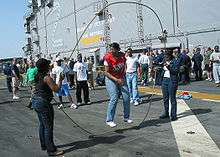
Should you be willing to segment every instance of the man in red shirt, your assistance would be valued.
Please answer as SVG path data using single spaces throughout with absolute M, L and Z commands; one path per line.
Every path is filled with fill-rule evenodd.
M 128 88 L 126 83 L 125 74 L 125 69 L 126 61 L 125 54 L 121 52 L 120 51 L 120 47 L 118 43 L 112 43 L 110 46 L 110 51 L 106 53 L 104 57 L 104 61 L 106 80 L 106 88 L 108 93 L 110 97 L 110 100 L 108 105 L 106 123 L 108 125 L 111 127 L 115 127 L 116 125 L 114 122 L 114 118 L 116 107 L 118 101 L 119 95 L 119 93 L 121 93 L 123 98 L 124 114 L 124 122 L 131 123 L 133 122 L 130 118 L 129 120 L 130 112 L 130 100 Z

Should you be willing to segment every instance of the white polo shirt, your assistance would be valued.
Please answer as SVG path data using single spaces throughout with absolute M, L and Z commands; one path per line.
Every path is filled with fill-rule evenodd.
M 138 58 L 134 56 L 130 57 L 128 57 L 130 56 L 126 57 L 126 68 L 127 66 L 126 72 L 129 73 L 136 72 L 137 71 L 138 59 Z
M 213 52 L 210 56 L 210 60 L 218 60 L 219 62 L 217 63 L 218 62 L 213 63 L 213 66 L 220 66 L 220 57 L 220 52 Z
M 62 84 L 68 84 L 67 77 L 66 76 L 69 71 L 69 68 L 68 67 L 60 66 L 55 66 L 52 70 L 51 74 L 52 73 L 54 75 L 56 75 L 56 84 L 58 84 L 61 72 L 62 74 L 63 72 L 65 76 L 63 82 L 62 80 Z
M 150 61 L 148 56 L 146 55 L 141 55 L 139 59 L 139 63 L 142 64 L 148 64 L 149 66 Z
M 74 65 L 73 71 L 77 73 L 77 81 L 87 81 L 87 77 L 88 65 L 84 62 L 76 62 Z

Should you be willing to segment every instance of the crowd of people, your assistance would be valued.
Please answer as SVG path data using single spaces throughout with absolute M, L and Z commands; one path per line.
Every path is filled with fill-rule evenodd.
M 180 51 L 180 49 L 169 50 L 167 49 L 144 51 L 141 55 L 135 56 L 131 48 L 127 49 L 125 53 L 120 51 L 120 45 L 117 43 L 111 43 L 109 52 L 106 53 L 102 60 L 104 68 L 102 73 L 98 73 L 96 80 L 97 84 L 101 85 L 105 84 L 107 92 L 110 98 L 107 109 L 106 120 L 106 125 L 113 127 L 117 125 L 114 120 L 118 100 L 122 95 L 124 114 L 124 122 L 129 124 L 133 122 L 130 116 L 130 104 L 137 106 L 142 103 L 138 90 L 138 82 L 140 81 L 142 86 L 148 86 L 152 80 L 157 86 L 161 86 L 163 97 L 163 103 L 164 109 L 160 119 L 169 118 L 173 121 L 177 120 L 177 110 L 176 93 L 179 83 L 188 84 L 192 80 L 191 73 L 194 73 L 196 82 L 205 78 L 209 81 L 214 80 L 218 88 L 220 85 L 220 56 L 219 47 L 215 45 L 214 49 L 208 48 L 203 55 L 200 48 L 193 49 L 193 56 L 189 57 L 189 50 L 187 49 Z M 76 109 L 84 103 L 91 105 L 89 93 L 89 89 L 94 89 L 93 70 L 93 62 L 89 59 L 84 63 L 82 54 L 77 54 L 77 58 L 76 62 L 70 61 L 66 58 L 61 59 L 58 55 L 54 62 L 41 58 L 36 63 L 32 60 L 28 61 L 28 66 L 23 66 L 27 70 L 21 71 L 21 66 L 17 64 L 16 59 L 13 59 L 12 64 L 8 64 L 4 71 L 7 76 L 7 85 L 10 92 L 13 92 L 13 99 L 19 99 L 17 94 L 21 80 L 30 87 L 31 91 L 30 102 L 27 106 L 35 110 L 38 116 L 40 124 L 39 135 L 42 150 L 47 150 L 49 156 L 62 155 L 63 151 L 57 149 L 53 141 L 53 129 L 54 111 L 51 102 L 53 98 L 53 91 L 59 99 L 60 103 L 58 109 L 64 108 L 63 100 L 63 96 L 67 97 L 70 103 L 70 108 Z M 76 87 L 76 104 L 69 91 L 72 87 Z M 171 103 L 171 112 L 169 115 L 169 99 Z M 26 73 L 23 80 L 21 73 Z M 83 101 L 81 96 L 83 90 Z
M 216 85 L 216 87 L 220 87 L 220 73 L 219 69 L 220 65 L 220 57 L 219 46 L 215 46 L 213 49 L 209 47 L 202 53 L 200 48 L 198 47 L 194 49 L 192 53 L 190 53 L 188 48 L 182 50 L 178 49 L 174 49 L 174 51 L 178 54 L 178 58 L 180 58 L 180 67 L 178 79 L 179 84 L 188 84 L 192 81 L 202 81 L 200 80 L 214 81 Z M 159 50 L 149 50 L 145 51 L 140 55 L 136 57 L 137 61 L 138 65 L 139 63 L 138 74 L 139 80 L 141 81 L 141 85 L 147 85 L 154 80 L 155 81 L 155 85 L 160 86 L 161 86 L 161 78 L 162 80 L 161 74 L 163 67 L 164 59 L 166 52 L 171 51 L 173 50 L 165 50 L 161 49 Z M 129 53 L 130 49 L 127 50 L 127 55 L 129 55 Z
M 9 61 L 5 66 L 3 70 L 4 70 L 4 74 L 6 75 L 6 80 L 8 91 L 13 93 L 13 99 L 19 99 L 18 95 L 17 97 L 17 93 L 18 91 L 20 86 L 23 86 L 23 80 L 24 82 L 23 74 L 27 72 L 28 67 L 26 62 L 21 62 L 20 60 L 18 63 L 15 57 L 10 64 Z
M 36 61 L 32 60 L 18 60 L 15 58 L 13 58 L 12 62 L 7 62 L 4 67 L 4 73 L 6 77 L 6 80 L 8 91 L 13 93 L 13 99 L 19 99 L 17 92 L 19 91 L 19 87 L 28 86 L 32 87 L 34 81 L 34 77 L 37 72 Z M 64 89 L 71 89 L 76 88 L 77 84 L 77 75 L 75 75 L 76 70 L 78 63 L 79 57 L 78 55 L 76 60 L 71 60 L 67 61 L 67 58 L 64 57 L 62 60 L 60 57 L 56 57 L 55 61 L 50 63 L 50 74 L 54 81 L 57 81 L 58 77 L 58 75 L 62 72 L 66 73 L 65 74 L 65 80 L 63 81 L 62 92 L 64 92 L 65 96 L 68 96 L 68 94 L 66 90 Z M 81 58 L 82 63 L 86 66 L 86 80 L 88 83 L 88 88 L 92 90 L 95 86 L 93 77 L 93 66 L 94 62 L 92 62 L 91 58 L 86 58 L 82 59 Z M 102 76 L 97 76 L 97 82 L 101 82 L 96 84 L 98 85 L 103 85 L 103 80 Z M 62 102 L 61 97 L 59 97 L 61 104 Z M 77 102 L 81 103 L 81 99 Z M 61 95 L 58 92 L 57 96 Z M 81 57 L 82 58 L 82 54 Z
M 220 54 L 218 45 L 213 48 L 208 47 L 203 53 L 199 47 L 194 49 L 191 54 L 188 49 L 181 50 L 176 48 L 176 50 L 180 59 L 179 83 L 185 84 L 189 84 L 193 80 L 198 81 L 206 79 L 208 81 L 214 81 L 217 87 L 220 87 L 220 65 L 219 58 Z M 137 85 L 139 80 L 143 86 L 147 86 L 150 82 L 155 81 L 155 85 L 161 86 L 161 74 L 162 70 L 165 51 L 163 49 L 155 50 L 151 50 L 143 51 L 143 53 L 136 56 L 132 53 L 132 49 L 128 48 L 125 55 L 127 60 L 127 78 L 130 77 L 130 81 L 136 82 Z M 7 63 L 4 69 L 4 72 L 7 77 L 7 85 L 9 92 L 13 92 L 13 99 L 19 99 L 17 94 L 19 86 L 28 85 L 30 86 L 30 82 L 33 82 L 34 78 L 33 77 L 36 72 L 35 62 L 31 59 L 29 62 L 25 61 L 18 61 L 15 59 L 13 59 L 12 63 Z M 55 63 L 52 63 L 51 74 L 54 80 L 56 80 L 57 73 L 60 73 L 64 67 L 65 71 L 66 77 L 63 82 L 63 86 L 62 90 L 72 103 L 71 98 L 68 96 L 68 92 L 64 89 L 70 88 L 74 88 L 77 86 L 76 81 L 77 83 L 74 73 L 74 65 L 78 65 L 77 60 L 68 60 L 64 57 L 63 59 L 57 57 Z M 97 73 L 95 80 L 94 79 L 94 61 L 90 58 L 83 57 L 82 60 L 86 67 L 88 76 L 86 80 L 88 85 L 88 89 L 94 89 L 95 85 L 100 86 L 105 85 L 105 76 L 101 73 Z M 130 75 L 134 69 L 137 69 L 137 80 L 133 80 Z M 83 102 L 79 97 L 79 91 L 78 94 L 78 99 L 77 101 L 79 104 Z M 103 61 L 101 59 L 102 66 L 104 66 Z M 62 104 L 62 99 L 60 96 L 60 101 Z M 81 85 L 78 89 L 82 87 L 87 88 Z M 134 103 L 137 104 L 138 100 Z M 132 58 L 136 58 L 133 61 Z M 88 90 L 84 90 L 85 93 Z

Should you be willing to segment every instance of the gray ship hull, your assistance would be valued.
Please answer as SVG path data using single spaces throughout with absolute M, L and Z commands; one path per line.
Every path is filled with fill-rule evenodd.
M 80 37 L 84 30 L 87 25 L 100 9 L 103 6 L 101 2 L 90 0 L 75 0 L 75 9 L 74 6 L 74 0 L 54 0 L 52 8 L 47 6 L 43 7 L 38 3 L 38 9 L 35 14 L 31 14 L 30 29 L 28 36 L 31 40 L 29 41 L 30 47 L 30 52 L 27 54 L 34 56 L 41 54 L 41 56 L 53 59 L 58 53 L 63 57 L 70 56 L 79 38 L 80 38 L 80 42 L 72 56 L 74 59 L 77 52 L 81 52 L 84 56 L 94 55 L 95 52 L 102 56 L 106 52 L 105 45 L 105 20 L 101 20 L 100 15 L 94 20 L 81 38 Z M 220 4 L 218 0 L 196 0 L 190 1 L 191 0 L 178 1 L 177 5 L 175 0 L 147 0 L 142 0 L 142 3 L 147 5 L 153 8 L 160 18 L 164 28 L 168 33 L 168 42 L 173 43 L 186 43 L 186 39 L 188 39 L 190 48 L 198 45 L 211 46 L 220 42 L 219 33 L 220 27 L 220 21 L 215 19 L 220 19 L 220 15 L 217 8 L 219 8 Z M 143 24 L 144 34 L 144 43 L 139 43 L 137 13 L 137 5 L 133 4 L 118 4 L 108 7 L 109 19 L 109 30 L 111 41 L 120 42 L 123 49 L 127 47 L 139 48 L 143 48 L 150 45 L 159 44 L 160 42 L 157 38 L 161 33 L 160 25 L 155 15 L 149 9 L 142 7 Z M 108 3 L 116 2 L 118 0 L 109 0 Z

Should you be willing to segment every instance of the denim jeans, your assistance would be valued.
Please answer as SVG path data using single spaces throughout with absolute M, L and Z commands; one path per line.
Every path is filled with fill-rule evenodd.
M 155 77 L 155 85 L 160 86 L 161 86 L 162 82 L 161 83 L 162 77 L 162 69 L 161 68 L 157 68 L 157 70 L 155 72 L 156 76 Z
M 106 122 L 109 122 L 114 120 L 114 117 L 118 100 L 119 96 L 120 91 L 121 92 L 123 100 L 124 114 L 124 119 L 128 119 L 130 115 L 130 100 L 128 88 L 126 82 L 125 78 L 124 81 L 124 85 L 122 86 L 118 85 L 117 83 L 106 77 L 105 79 L 106 83 L 106 87 L 108 94 L 110 98 L 109 105 L 108 103 L 107 115 Z
M 178 83 L 176 82 L 177 83 L 172 82 L 170 78 L 163 78 L 162 85 L 162 89 L 164 105 L 164 111 L 165 109 L 164 114 L 170 115 L 169 114 L 169 98 L 171 101 L 171 117 L 175 117 L 174 118 L 178 115 L 176 115 L 177 109 L 176 92 L 178 87 Z
M 32 98 L 32 106 L 33 108 L 37 113 L 40 124 L 39 129 L 39 134 L 41 146 L 42 149 L 47 149 L 47 152 L 52 152 L 56 151 L 56 147 L 54 144 L 53 138 L 54 112 L 53 107 L 50 103 L 50 102 L 46 100 L 39 96 L 33 95 Z
M 134 101 L 138 101 L 139 99 L 138 87 L 137 85 L 138 81 L 137 83 L 138 79 L 137 72 L 132 72 L 134 73 L 126 73 L 126 79 L 129 91 L 130 97 L 130 99 Z

